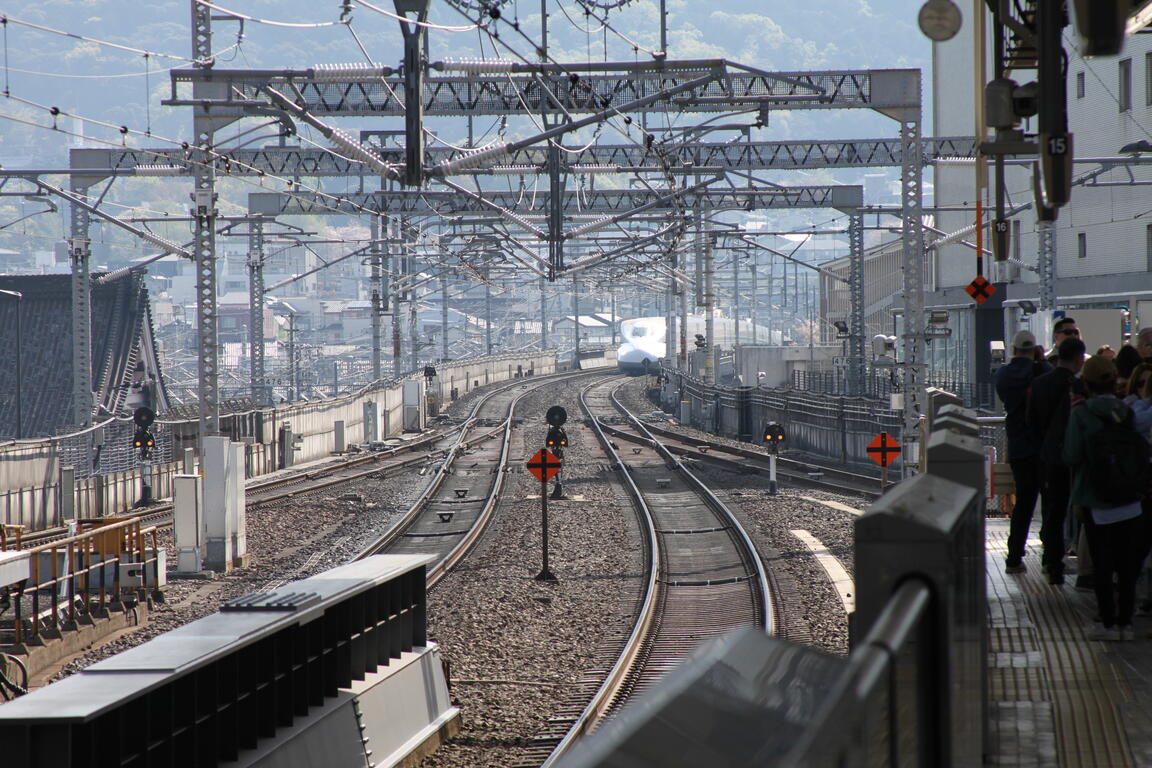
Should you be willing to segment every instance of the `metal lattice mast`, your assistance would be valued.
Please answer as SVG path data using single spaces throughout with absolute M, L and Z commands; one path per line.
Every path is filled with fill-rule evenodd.
M 441 273 L 440 278 L 441 300 L 441 338 L 441 361 L 448 361 L 448 274 L 445 268 Z
M 739 347 L 741 342 L 740 329 L 740 292 L 739 288 L 740 282 L 740 267 L 739 265 L 740 257 L 738 252 L 733 252 L 732 260 L 733 280 L 733 318 L 735 322 L 734 327 L 734 347 Z
M 71 261 L 72 325 L 73 422 L 77 427 L 87 427 L 91 422 L 93 407 L 91 349 L 91 325 L 90 238 L 90 213 L 80 206 L 73 204 L 70 208 L 71 215 L 69 248 Z M 71 191 L 79 196 L 87 192 L 87 186 L 78 186 L 74 179 Z
M 249 244 L 248 265 L 250 293 L 249 304 L 250 383 L 253 402 L 258 405 L 269 405 L 271 400 L 266 377 L 264 314 L 265 296 L 264 267 L 264 217 L 256 216 L 248 224 Z
M 751 308 L 750 312 L 752 324 L 752 345 L 758 344 L 758 328 L 760 316 L 759 290 L 758 287 L 758 256 L 755 252 L 750 255 L 751 260 L 750 264 L 751 282 Z
M 574 368 L 580 368 L 580 305 L 579 284 L 577 275 L 573 273 L 572 305 L 572 309 L 574 317 Z
M 370 229 L 372 242 L 370 257 L 370 301 L 371 323 L 371 360 L 373 381 L 379 381 L 382 377 L 381 345 L 382 283 L 382 269 L 380 248 L 381 232 L 380 216 L 372 216 L 370 223 Z
M 540 298 L 540 309 L 541 329 L 540 346 L 542 351 L 547 349 L 548 341 L 548 336 L 547 329 L 548 323 L 547 300 L 545 289 L 546 282 L 542 277 L 539 282 Z
M 195 149 L 192 153 L 194 186 L 193 199 L 193 214 L 195 218 L 194 247 L 197 274 L 198 386 L 199 432 L 201 437 L 219 434 L 218 335 L 215 227 L 216 212 L 215 208 L 214 171 L 211 152 L 217 119 L 211 118 L 206 107 L 194 107 L 194 138 Z M 193 59 L 195 68 L 208 68 L 212 67 L 211 50 L 211 9 L 192 0 Z M 220 97 L 220 85 L 204 80 L 194 85 L 193 96 Z
M 714 280 L 713 244 L 711 234 L 708 230 L 707 218 L 702 216 L 702 225 L 700 232 L 703 260 L 703 306 L 705 314 L 705 336 L 706 340 L 704 370 L 704 380 L 706 384 L 715 384 L 715 371 L 714 364 L 715 355 Z
M 1055 284 L 1056 274 L 1056 242 L 1054 221 L 1039 221 L 1037 225 L 1039 237 L 1039 304 L 1038 309 L 1042 311 L 1049 311 L 1056 308 Z
M 492 326 L 491 292 L 490 273 L 490 269 L 485 269 L 484 295 L 485 307 L 485 342 L 486 354 L 491 356 L 493 351 Z
M 401 294 L 400 290 L 393 284 L 388 293 L 392 309 L 391 327 L 392 333 L 392 378 L 398 377 L 402 366 Z M 398 274 L 402 261 L 399 238 L 403 231 L 404 219 L 399 221 L 389 220 L 388 228 L 391 234 L 388 240 L 388 246 L 386 254 L 387 270 L 393 274 Z
M 903 232 L 902 240 L 904 278 L 903 282 L 904 322 L 903 344 L 904 358 L 904 385 L 903 422 L 905 443 L 918 439 L 918 428 L 921 415 L 926 413 L 924 289 L 923 275 L 924 235 L 922 216 L 922 158 L 920 110 L 906 109 L 900 121 L 900 134 L 902 149 L 902 175 L 901 179 Z M 910 466 L 905 464 L 907 474 Z
M 848 395 L 858 397 L 864 395 L 866 374 L 866 334 L 864 310 L 864 263 L 863 218 L 861 214 L 850 215 L 849 226 L 850 256 L 849 281 L 849 360 Z

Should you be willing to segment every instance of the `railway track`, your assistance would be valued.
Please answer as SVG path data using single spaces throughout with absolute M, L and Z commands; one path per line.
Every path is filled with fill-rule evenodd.
M 591 426 L 632 499 L 640 521 L 648 566 L 645 584 L 636 597 L 636 619 L 624 637 L 606 639 L 605 649 L 616 645 L 620 652 L 583 678 L 550 719 L 547 729 L 537 735 L 519 766 L 552 766 L 574 742 L 616 711 L 629 698 L 651 687 L 704 641 L 739 626 L 755 626 L 772 632 L 776 621 L 768 577 L 752 541 L 731 512 L 640 420 L 627 412 L 614 393 L 623 382 L 617 380 L 590 384 L 581 394 L 581 403 Z M 622 448 L 612 437 L 621 438 L 632 435 L 628 449 Z M 602 422 L 607 419 L 618 422 L 609 433 Z
M 687 435 L 679 431 L 647 421 L 644 425 L 651 434 L 660 436 L 669 451 L 690 461 L 710 463 L 732 471 L 768 474 L 770 463 L 769 454 L 761 450 L 739 447 L 697 436 Z M 879 480 L 874 477 L 852 472 L 841 468 L 780 456 L 777 459 L 777 476 L 801 484 L 838 492 L 864 495 L 874 499 L 880 496 Z M 615 436 L 633 442 L 644 440 L 629 429 L 617 430 L 613 423 L 604 427 Z
M 508 455 L 516 408 L 525 397 L 557 381 L 557 377 L 549 377 L 505 388 L 492 394 L 479 403 L 461 429 L 457 438 L 424 491 L 396 525 L 362 552 L 357 559 L 374 554 L 432 554 L 437 558 L 428 571 L 428 587 L 433 588 L 453 566 L 463 558 L 483 533 L 499 501 L 509 469 Z M 569 377 L 596 375 L 598 371 L 565 374 Z M 481 424 L 494 424 L 494 429 L 478 428 Z M 481 434 L 473 437 L 468 433 L 478 429 Z
M 573 376 L 586 375 L 590 372 L 570 372 L 519 380 L 495 389 L 481 397 L 461 422 L 418 436 L 382 450 L 351 455 L 329 462 L 304 468 L 297 472 L 279 473 L 276 477 L 252 480 L 246 483 L 246 507 L 252 508 L 277 502 L 374 475 L 388 477 L 421 465 L 429 466 L 442 465 L 450 453 L 462 453 L 493 439 L 505 429 L 504 419 L 486 419 L 481 415 L 489 401 L 507 392 L 528 388 L 533 389 Z M 125 513 L 119 517 L 139 517 L 144 525 L 171 526 L 172 503 L 165 501 Z M 68 534 L 67 528 L 58 527 L 22 536 L 22 548 L 28 549 L 66 538 Z

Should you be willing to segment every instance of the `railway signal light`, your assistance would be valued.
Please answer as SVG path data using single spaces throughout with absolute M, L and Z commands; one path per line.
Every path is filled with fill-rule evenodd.
M 707 344 L 706 337 L 702 334 L 695 334 L 695 345 L 697 348 L 702 350 L 706 348 Z
M 567 447 L 568 443 L 566 434 L 563 428 L 559 426 L 554 426 L 549 429 L 547 434 L 545 443 L 547 448 L 552 449 Z
M 140 451 L 141 458 L 147 458 L 150 451 L 155 445 L 153 436 L 146 428 L 138 427 L 133 438 L 133 447 Z
M 785 441 L 786 435 L 783 426 L 775 422 L 771 422 L 765 426 L 764 441 L 775 448 Z
M 776 495 L 777 491 L 776 466 L 776 457 L 780 446 L 786 438 L 786 434 L 782 425 L 776 422 L 770 422 L 765 426 L 764 439 L 765 443 L 770 447 L 771 451 L 769 458 L 769 495 Z

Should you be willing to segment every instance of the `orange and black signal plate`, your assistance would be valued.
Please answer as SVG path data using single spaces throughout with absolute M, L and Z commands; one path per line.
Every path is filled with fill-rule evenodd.
M 882 432 L 867 446 L 866 451 L 870 457 L 882 467 L 887 467 L 901 452 L 901 445 L 885 432 Z
M 556 456 L 546 449 L 539 449 L 527 463 L 527 468 L 536 478 L 542 482 L 552 479 L 560 470 L 562 466 L 561 462 Z
M 991 283 L 982 275 L 979 275 L 964 289 L 973 299 L 978 305 L 982 305 L 996 290 L 996 287 Z

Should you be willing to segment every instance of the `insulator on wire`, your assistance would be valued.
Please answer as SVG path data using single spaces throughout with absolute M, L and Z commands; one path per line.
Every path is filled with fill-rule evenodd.
M 439 67 L 440 71 L 466 74 L 490 74 L 514 72 L 521 68 L 521 63 L 514 60 L 467 58 L 465 59 L 446 59 L 441 62 Z
M 345 64 L 324 64 L 316 65 L 312 70 L 312 76 L 316 82 L 360 82 L 371 81 L 394 74 L 393 68 L 374 63 L 366 63 L 360 64 L 349 63 Z
M 570 166 L 570 170 L 575 173 L 595 174 L 596 173 L 617 173 L 621 172 L 620 166 L 616 165 L 600 164 L 574 164 Z
M 134 174 L 138 176 L 171 176 L 185 173 L 187 169 L 183 166 L 174 165 L 152 164 L 141 164 L 134 167 Z
M 446 176 L 483 165 L 490 161 L 508 154 L 512 151 L 511 143 L 506 143 L 468 152 L 454 159 L 441 163 L 434 169 L 434 173 Z
M 612 224 L 614 221 L 613 217 L 608 216 L 593 221 L 576 228 L 567 234 L 567 237 L 572 238 L 579 237 Z
M 388 165 L 345 132 L 339 129 L 332 129 L 327 138 L 352 159 L 359 161 L 383 176 L 395 178 L 399 175 L 395 169 Z
M 534 175 L 543 172 L 543 168 L 535 165 L 527 165 L 522 164 L 518 165 L 503 165 L 493 166 L 486 171 L 492 175 Z

